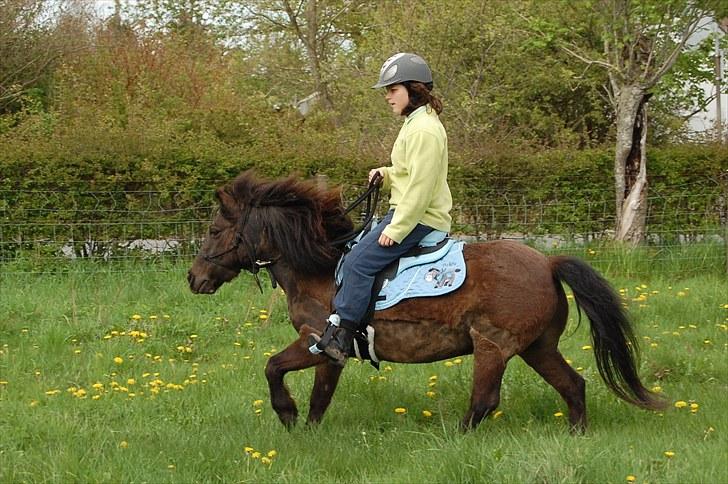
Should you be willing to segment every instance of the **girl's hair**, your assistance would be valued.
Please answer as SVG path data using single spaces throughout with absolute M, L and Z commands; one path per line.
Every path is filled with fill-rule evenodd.
M 432 82 L 427 84 L 415 81 L 406 81 L 402 83 L 408 91 L 409 99 L 409 103 L 402 112 L 402 115 L 408 115 L 418 108 L 425 105 L 430 104 L 438 115 L 442 112 L 443 108 L 442 101 L 431 93 L 433 86 Z

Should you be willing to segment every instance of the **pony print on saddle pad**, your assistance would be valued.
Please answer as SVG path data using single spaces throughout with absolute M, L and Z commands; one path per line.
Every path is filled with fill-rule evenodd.
M 416 297 L 423 297 L 440 296 L 456 290 L 463 284 L 466 276 L 466 268 L 462 251 L 465 242 L 459 241 L 452 241 L 446 254 L 440 260 L 417 262 L 418 257 L 404 258 L 400 260 L 400 266 L 411 265 L 400 272 L 391 280 L 385 280 L 383 286 L 376 299 L 375 310 L 383 310 L 391 307 L 405 299 Z

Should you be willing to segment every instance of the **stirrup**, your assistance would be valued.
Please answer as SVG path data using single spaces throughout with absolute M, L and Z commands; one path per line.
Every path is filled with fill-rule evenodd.
M 309 345 L 309 352 L 313 354 L 319 354 L 325 351 L 326 348 L 329 344 L 340 324 L 340 317 L 336 314 L 331 314 L 327 320 L 327 325 L 322 336 L 320 337 L 314 334 L 309 335 L 308 341 Z

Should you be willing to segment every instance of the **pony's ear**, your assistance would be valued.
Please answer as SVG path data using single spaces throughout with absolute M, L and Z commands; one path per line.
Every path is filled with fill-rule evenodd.
M 236 203 L 234 197 L 230 193 L 226 187 L 221 187 L 216 190 L 215 195 L 220 204 L 220 211 L 223 216 L 228 219 L 234 219 L 235 215 L 235 209 Z

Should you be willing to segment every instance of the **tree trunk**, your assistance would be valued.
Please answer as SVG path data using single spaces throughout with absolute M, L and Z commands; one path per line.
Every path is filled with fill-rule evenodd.
M 623 86 L 617 95 L 617 134 L 614 171 L 615 181 L 616 223 L 615 239 L 636 245 L 644 240 L 646 223 L 647 199 L 646 142 L 647 126 L 646 103 L 648 97 L 641 86 Z

